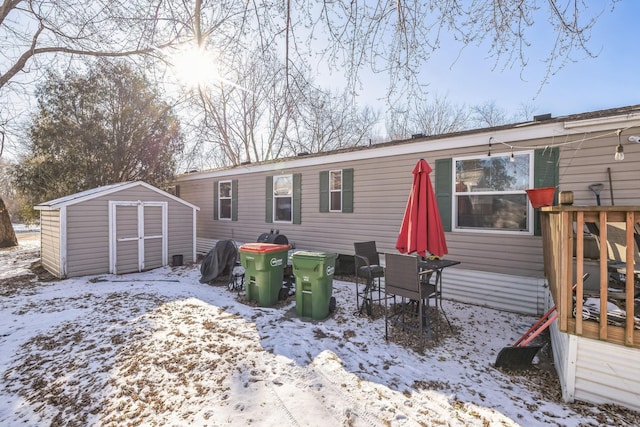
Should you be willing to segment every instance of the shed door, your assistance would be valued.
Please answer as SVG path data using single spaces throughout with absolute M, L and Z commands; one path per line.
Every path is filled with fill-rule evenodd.
M 167 265 L 167 202 L 115 202 L 111 201 L 110 206 L 110 273 L 119 274 L 142 271 Z

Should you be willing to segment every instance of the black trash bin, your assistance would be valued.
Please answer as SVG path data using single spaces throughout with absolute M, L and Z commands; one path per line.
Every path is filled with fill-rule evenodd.
M 177 255 L 173 255 L 172 260 L 172 266 L 182 266 L 183 264 L 183 255 L 181 254 Z

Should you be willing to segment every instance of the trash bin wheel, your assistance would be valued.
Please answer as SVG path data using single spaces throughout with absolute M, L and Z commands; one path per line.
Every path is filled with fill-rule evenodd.
M 331 297 L 329 301 L 329 312 L 332 313 L 335 311 L 336 307 L 336 301 L 335 297 Z

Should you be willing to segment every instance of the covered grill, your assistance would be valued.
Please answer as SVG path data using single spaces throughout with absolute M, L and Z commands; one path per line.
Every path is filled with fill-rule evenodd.
M 288 238 L 286 236 L 279 233 L 279 230 L 275 230 L 271 229 L 269 233 L 263 233 L 258 237 L 257 242 L 262 243 L 270 243 L 282 245 L 286 245 L 289 244 Z

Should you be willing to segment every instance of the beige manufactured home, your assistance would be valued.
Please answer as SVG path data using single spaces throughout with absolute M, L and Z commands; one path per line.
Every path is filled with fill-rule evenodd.
M 167 265 L 173 259 L 191 262 L 196 260 L 195 247 L 196 214 L 198 207 L 146 183 L 138 181 L 113 184 L 85 191 L 39 204 L 35 208 L 41 213 L 41 262 L 46 269 L 59 278 L 106 273 L 120 274 L 147 270 Z
M 429 136 L 221 169 L 191 173 L 180 176 L 176 183 L 182 198 L 201 207 L 197 227 L 197 239 L 233 239 L 239 242 L 252 242 L 262 233 L 276 228 L 298 248 L 336 252 L 346 257 L 353 255 L 353 242 L 375 240 L 380 252 L 395 252 L 395 244 L 412 182 L 411 169 L 420 158 L 425 158 L 434 170 L 432 177 L 446 234 L 449 257 L 462 262 L 443 273 L 444 298 L 535 315 L 544 313 L 553 303 L 545 271 L 540 213 L 529 204 L 525 189 L 554 186 L 560 191 L 573 191 L 574 205 L 596 205 L 596 197 L 589 184 L 602 183 L 604 188 L 599 196 L 602 205 L 640 205 L 640 144 L 635 142 L 640 134 L 640 105 L 558 117 L 540 116 L 529 122 L 443 135 Z M 619 344 L 562 333 L 556 327 L 552 333 L 565 399 L 597 400 L 593 396 L 640 409 L 638 401 L 627 397 L 640 395 L 640 381 L 637 372 L 640 348 L 626 345 L 621 352 Z M 604 357 L 615 361 L 615 368 L 603 375 L 598 365 Z M 624 160 L 614 160 L 619 145 L 623 148 Z M 595 358 L 590 354 L 596 347 L 601 358 Z M 590 376 L 597 376 L 597 381 L 579 381 Z M 623 397 L 619 392 L 621 383 L 627 391 Z

